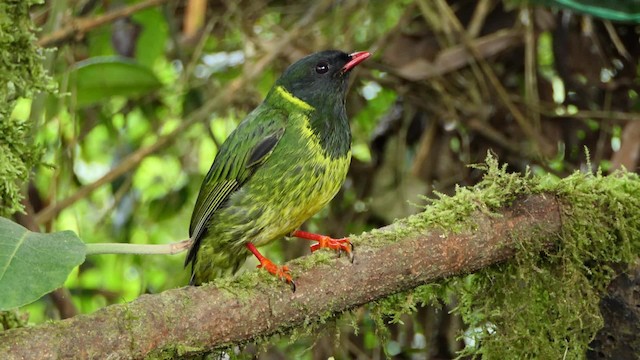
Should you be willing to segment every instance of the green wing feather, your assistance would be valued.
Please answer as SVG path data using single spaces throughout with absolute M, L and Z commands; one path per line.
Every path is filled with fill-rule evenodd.
M 269 156 L 284 134 L 287 116 L 281 111 L 270 108 L 268 104 L 264 103 L 247 116 L 247 117 L 231 134 L 221 147 L 201 187 L 191 220 L 189 234 L 194 243 L 190 249 L 185 262 L 185 266 L 194 260 L 209 223 L 213 218 L 216 211 L 222 207 L 229 196 L 239 189 L 264 162 Z

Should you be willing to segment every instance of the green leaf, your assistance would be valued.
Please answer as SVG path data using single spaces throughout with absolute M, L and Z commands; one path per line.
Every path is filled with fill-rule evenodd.
M 109 56 L 105 57 L 96 57 L 77 63 L 70 72 L 70 87 L 74 93 L 77 107 L 82 107 L 107 99 L 112 96 L 136 96 L 145 94 L 160 88 L 162 84 L 151 69 L 130 59 L 119 57 Z
M 72 231 L 66 231 L 47 234 L 32 232 L 21 226 L 0 216 L 0 311 L 15 308 L 32 302 L 63 285 L 67 277 L 74 267 L 85 261 L 85 245 Z
M 615 21 L 640 23 L 640 2 L 637 0 L 619 0 L 615 1 L 605 0 L 534 0 L 533 3 L 536 4 L 558 7 L 562 9 L 568 9 L 587 14 L 596 17 Z

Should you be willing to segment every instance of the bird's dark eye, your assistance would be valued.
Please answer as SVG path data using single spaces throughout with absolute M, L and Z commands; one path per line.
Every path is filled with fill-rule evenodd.
M 322 74 L 326 73 L 329 69 L 329 64 L 326 62 L 322 61 L 317 64 L 315 69 L 318 74 Z

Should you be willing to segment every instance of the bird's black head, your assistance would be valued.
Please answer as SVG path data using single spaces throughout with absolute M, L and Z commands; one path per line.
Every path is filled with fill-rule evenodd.
M 335 50 L 328 50 L 309 55 L 289 66 L 278 80 L 275 86 L 282 86 L 290 93 L 317 109 L 323 109 L 328 110 L 337 106 L 343 107 L 349 73 L 358 64 L 370 56 L 369 52 L 358 52 L 350 54 Z

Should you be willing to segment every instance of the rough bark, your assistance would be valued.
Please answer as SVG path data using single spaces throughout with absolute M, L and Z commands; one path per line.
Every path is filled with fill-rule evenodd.
M 293 294 L 288 286 L 267 280 L 237 296 L 212 286 L 179 288 L 152 295 L 144 295 L 130 303 L 110 306 L 91 314 L 29 328 L 15 329 L 0 333 L 0 352 L 4 359 L 103 358 L 139 358 L 168 351 L 174 354 L 187 355 L 282 332 L 332 315 L 386 296 L 452 275 L 468 273 L 505 260 L 514 254 L 515 243 L 538 239 L 552 241 L 561 229 L 561 216 L 557 200 L 553 196 L 535 195 L 520 199 L 500 212 L 502 216 L 476 212 L 467 230 L 452 235 L 436 229 L 420 231 L 409 226 L 410 222 L 394 225 L 353 238 L 356 248 L 356 261 L 352 264 L 343 257 L 329 264 L 316 265 L 307 270 L 291 265 L 297 282 L 297 291 Z M 366 245 L 402 233 L 396 241 L 383 246 L 371 247 Z

